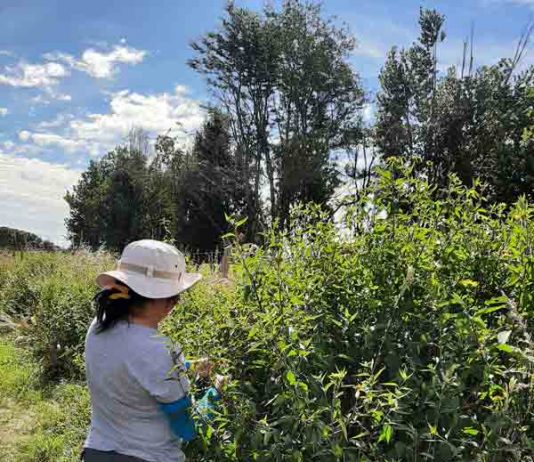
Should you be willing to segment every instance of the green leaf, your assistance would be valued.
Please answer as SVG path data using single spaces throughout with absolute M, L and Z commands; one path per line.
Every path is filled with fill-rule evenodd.
M 499 350 L 500 350 L 507 353 L 514 353 L 515 351 L 513 347 L 507 344 L 500 344 L 495 347 Z
M 470 288 L 474 288 L 478 286 L 479 285 L 478 282 L 468 279 L 463 279 L 465 280 L 460 280 L 458 284 L 463 287 Z
M 507 306 L 508 301 L 507 297 L 503 296 L 497 296 L 499 297 L 494 297 L 486 301 L 485 304 L 487 306 L 499 305 L 499 306 L 503 307 Z
M 213 428 L 209 425 L 207 426 L 206 435 L 206 439 L 210 440 L 213 434 Z
M 332 446 L 332 451 L 333 455 L 339 458 L 343 456 L 343 450 L 339 444 L 336 444 Z
M 382 419 L 383 415 L 383 412 L 379 410 L 374 410 L 370 412 L 372 413 L 371 414 L 375 423 L 379 423 Z
M 507 307 L 504 305 L 500 305 L 502 306 L 493 306 L 488 308 L 484 308 L 477 311 L 476 314 L 478 316 L 492 313 L 503 309 Z
M 348 441 L 348 436 L 345 422 L 341 419 L 339 419 L 338 422 L 339 427 L 341 430 L 343 434 L 345 441 Z
M 308 390 L 308 385 L 305 383 L 300 381 L 296 383 L 298 384 L 297 385 L 303 392 L 307 392 Z
M 235 225 L 236 228 L 238 228 L 245 224 L 247 221 L 247 217 L 244 218 L 238 221 Z
M 296 383 L 296 378 L 293 372 L 292 371 L 288 371 L 286 374 L 286 379 L 291 386 L 295 385 Z
M 389 424 L 385 424 L 382 428 L 381 432 L 379 436 L 378 443 L 384 441 L 387 443 L 389 443 L 393 434 L 393 427 Z
M 471 436 L 475 436 L 478 435 L 479 431 L 476 429 L 472 427 L 464 427 L 463 430 L 464 434 Z

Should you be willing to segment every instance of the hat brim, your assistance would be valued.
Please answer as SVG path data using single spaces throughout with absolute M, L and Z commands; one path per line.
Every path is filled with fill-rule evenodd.
M 167 298 L 172 297 L 190 288 L 195 284 L 202 279 L 202 275 L 198 273 L 184 273 L 178 281 L 145 276 L 145 275 L 118 270 L 114 270 L 99 274 L 96 279 L 98 286 L 102 288 L 118 280 L 140 295 L 152 299 Z

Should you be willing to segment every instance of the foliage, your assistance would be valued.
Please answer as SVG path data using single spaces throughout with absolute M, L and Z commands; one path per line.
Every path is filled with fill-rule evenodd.
M 433 187 L 396 169 L 382 172 L 378 186 L 347 212 L 343 240 L 335 226 L 318 210 L 296 209 L 292 233 L 268 233 L 266 249 L 244 257 L 234 269 L 235 286 L 225 288 L 207 284 L 195 290 L 167 326 L 167 331 L 192 354 L 220 357 L 220 368 L 233 376 L 218 423 L 189 450 L 193 460 L 467 460 L 532 460 L 533 436 L 533 345 L 531 337 L 533 318 L 532 289 L 532 207 L 521 199 L 507 216 L 502 206 L 487 207 L 477 188 L 465 189 L 453 178 L 444 200 L 433 201 Z
M 12 269 L 2 274 L 3 284 L 0 285 L 0 311 L 19 324 L 20 330 L 26 340 L 28 348 L 40 365 L 43 378 L 48 380 L 61 378 L 72 379 L 83 379 L 83 341 L 88 324 L 95 314 L 90 303 L 95 292 L 95 277 L 99 272 L 112 266 L 113 261 L 108 254 L 92 254 L 80 252 L 74 254 L 54 253 L 33 253 L 29 252 L 17 257 L 18 261 Z
M 365 192 L 356 204 L 346 207 L 342 223 L 333 222 L 320 207 L 294 208 L 291 231 L 268 230 L 263 248 L 242 244 L 235 238 L 231 281 L 219 280 L 205 268 L 205 281 L 187 294 L 165 326 L 165 332 L 181 344 L 190 358 L 210 355 L 217 363 L 219 372 L 232 375 L 216 423 L 204 427 L 203 436 L 185 448 L 192 461 L 270 460 L 371 461 L 532 461 L 534 376 L 533 313 L 533 208 L 522 198 L 506 213 L 504 205 L 489 205 L 481 195 L 479 183 L 468 189 L 453 177 L 441 199 L 435 199 L 435 188 L 393 159 L 373 187 Z M 91 271 L 80 271 L 89 260 L 55 261 L 59 256 L 50 256 L 50 270 L 35 283 L 30 313 L 39 319 L 25 331 L 36 356 L 44 357 L 50 337 L 61 336 L 61 375 L 80 376 L 79 355 L 90 314 L 88 304 L 93 288 Z M 9 273 L 13 285 L 23 280 L 18 275 L 35 267 L 27 259 Z M 15 291 L 4 288 L 3 303 L 14 310 Z M 238 237 L 243 222 L 233 223 Z
M 488 187 L 486 194 L 490 201 L 511 204 L 523 195 L 531 199 L 534 186 L 534 152 L 532 144 L 532 121 L 534 66 L 521 64 L 533 28 L 527 26 L 514 55 L 490 66 L 476 67 L 472 40 L 464 43 L 463 66 L 442 71 L 439 59 L 439 46 L 445 39 L 445 17 L 435 10 L 420 9 L 420 35 L 408 49 L 391 48 L 380 74 L 380 89 L 376 98 L 376 122 L 367 127 L 361 110 L 366 100 L 357 71 L 349 60 L 357 42 L 346 26 L 324 16 L 320 5 L 304 0 L 285 0 L 278 8 L 268 5 L 259 11 L 228 3 L 218 27 L 191 44 L 195 54 L 188 64 L 205 78 L 213 96 L 203 127 L 196 134 L 193 147 L 186 149 L 182 139 L 160 134 L 155 143 L 153 157 L 145 133 L 133 130 L 128 146 L 120 146 L 97 161 L 92 161 L 73 191 L 65 196 L 71 210 L 66 224 L 73 247 L 105 248 L 118 252 L 127 242 L 141 238 L 166 239 L 192 251 L 213 252 L 223 246 L 219 236 L 226 232 L 225 213 L 248 218 L 241 230 L 247 241 L 261 243 L 263 231 L 275 222 L 282 228 L 289 226 L 290 208 L 295 202 L 320 204 L 334 215 L 333 198 L 353 189 L 356 201 L 372 180 L 372 166 L 377 159 L 398 156 L 414 162 L 417 172 L 445 192 L 449 174 L 454 173 L 467 187 L 481 179 Z
M 185 199 L 185 209 L 182 227 L 177 236 L 177 241 L 188 248 L 204 251 L 212 251 L 221 246 L 221 236 L 227 232 L 226 215 L 240 211 L 242 202 L 238 196 L 238 192 L 241 187 L 237 182 L 235 175 L 235 159 L 231 152 L 228 117 L 216 109 L 211 109 L 208 118 L 201 130 L 197 133 L 191 154 L 192 160 L 192 165 L 184 181 L 188 188 L 182 188 L 181 196 Z
M 332 156 L 335 151 L 356 142 L 360 125 L 359 114 L 363 101 L 363 94 L 357 75 L 348 62 L 348 57 L 354 47 L 354 39 L 345 29 L 322 17 L 320 6 L 297 0 L 286 0 L 279 11 L 266 6 L 261 14 L 228 3 L 220 29 L 209 33 L 192 45 L 197 55 L 189 62 L 192 67 L 207 77 L 208 84 L 217 94 L 219 103 L 230 116 L 238 164 L 237 173 L 246 185 L 245 191 L 247 224 L 245 230 L 250 240 L 255 238 L 262 220 L 260 191 L 263 177 L 267 178 L 270 218 L 284 224 L 288 221 L 290 205 L 296 201 L 325 204 L 339 183 Z
M 0 396 L 1 410 L 0 415 L 2 426 L 0 444 L 0 459 L 6 462 L 78 462 L 81 447 L 86 435 L 86 430 L 89 420 L 89 397 L 85 386 L 77 384 L 69 384 L 49 385 L 43 388 L 37 379 L 38 375 L 39 365 L 20 348 L 15 346 L 14 338 L 4 335 L 0 340 Z
M 534 83 L 534 65 L 527 66 L 522 70 L 518 69 L 521 57 L 525 50 L 531 29 L 527 29 L 513 59 L 503 59 L 496 65 L 473 68 L 473 53 L 467 57 L 468 44 L 465 43 L 462 69 L 450 68 L 443 76 L 438 73 L 438 44 L 446 38 L 443 30 L 444 16 L 433 10 L 421 9 L 419 24 L 421 29 L 419 39 L 408 49 L 392 49 L 380 74 L 381 89 L 377 96 L 378 114 L 375 130 L 377 146 L 383 155 L 422 159 L 419 170 L 429 177 L 431 183 L 442 187 L 447 181 L 449 173 L 455 172 L 464 184 L 470 185 L 478 178 L 489 185 L 490 200 L 512 204 L 522 195 L 532 197 L 533 183 L 534 154 L 531 143 L 524 143 L 532 122 L 532 90 Z
M 37 417 L 35 424 L 34 432 L 28 440 L 21 444 L 16 462 L 32 462 L 36 461 L 49 462 L 74 462 L 79 460 L 82 446 L 86 436 L 90 418 L 90 403 L 89 394 L 85 386 L 74 384 L 60 384 L 52 389 L 50 395 L 35 405 L 34 412 Z
M 144 135 L 133 131 L 129 146 L 121 146 L 96 161 L 92 161 L 79 182 L 65 197 L 70 207 L 70 215 L 66 222 L 70 240 L 74 247 L 87 246 L 93 250 L 103 247 L 113 251 L 119 251 L 130 241 L 143 238 L 150 238 L 178 242 L 185 248 L 200 251 L 212 251 L 221 246 L 220 236 L 226 232 L 225 213 L 232 213 L 239 202 L 238 195 L 235 191 L 238 187 L 234 172 L 234 159 L 230 150 L 227 118 L 220 111 L 212 110 L 202 129 L 196 135 L 192 151 L 184 151 L 172 137 L 167 135 L 158 137 L 155 147 L 156 153 L 151 159 L 147 150 Z
M 97 161 L 91 161 L 87 171 L 83 173 L 80 181 L 73 191 L 66 194 L 65 199 L 70 207 L 70 216 L 66 221 L 70 239 L 75 247 L 86 245 L 95 250 L 102 246 L 115 250 L 120 249 L 128 242 L 137 238 L 150 236 L 155 230 L 151 228 L 159 223 L 149 211 L 152 204 L 147 200 L 147 186 L 150 182 L 147 166 L 147 152 L 141 151 L 139 146 L 120 146 Z

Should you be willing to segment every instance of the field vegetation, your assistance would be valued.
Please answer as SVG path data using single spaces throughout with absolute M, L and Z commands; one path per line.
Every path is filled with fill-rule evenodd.
M 223 278 L 207 266 L 200 267 L 205 280 L 185 296 L 162 330 L 181 344 L 190 358 L 208 355 L 216 362 L 218 372 L 231 375 L 218 416 L 185 451 L 191 461 L 533 461 L 534 448 L 534 310 L 533 207 L 523 197 L 509 207 L 485 201 L 485 190 L 478 182 L 467 188 L 452 176 L 446 189 L 438 190 L 395 158 L 377 172 L 377 180 L 334 219 L 319 206 L 293 207 L 288 228 L 271 227 L 263 234 L 264 245 L 258 247 L 241 242 L 240 221 L 230 220 L 229 240 L 234 241 L 230 277 Z M 0 307 L 5 331 L 0 358 L 1 377 L 2 427 L 17 433 L 15 422 L 26 419 L 32 422 L 15 438 L 2 438 L 2 451 L 10 451 L 7 460 L 74 461 L 88 421 L 88 399 L 83 383 L 83 339 L 93 313 L 94 275 L 113 264 L 113 257 L 105 253 L 78 252 L 74 253 L 29 253 L 0 259 Z

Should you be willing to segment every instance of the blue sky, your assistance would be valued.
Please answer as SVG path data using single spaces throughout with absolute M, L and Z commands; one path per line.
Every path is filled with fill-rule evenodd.
M 203 118 L 202 104 L 209 98 L 205 82 L 185 64 L 192 55 L 189 43 L 217 26 L 223 13 L 224 0 L 91 1 L 17 0 L 0 0 L 0 224 L 28 230 L 59 243 L 65 243 L 63 222 L 68 210 L 62 198 L 66 190 L 74 184 L 90 159 L 96 159 L 124 139 L 131 127 L 142 127 L 152 135 L 172 129 L 185 139 L 197 129 Z M 534 0 L 450 0 L 446 1 L 324 0 L 324 15 L 334 15 L 349 26 L 359 45 L 351 60 L 370 96 L 376 92 L 378 72 L 391 45 L 408 46 L 416 37 L 419 6 L 433 7 L 446 15 L 447 39 L 438 51 L 442 68 L 461 62 L 462 41 L 474 26 L 477 64 L 491 64 L 501 57 L 512 55 L 521 30 L 534 15 Z M 258 10 L 264 1 L 240 0 L 237 4 Z M 532 49 L 528 50 L 524 65 L 533 63 Z

